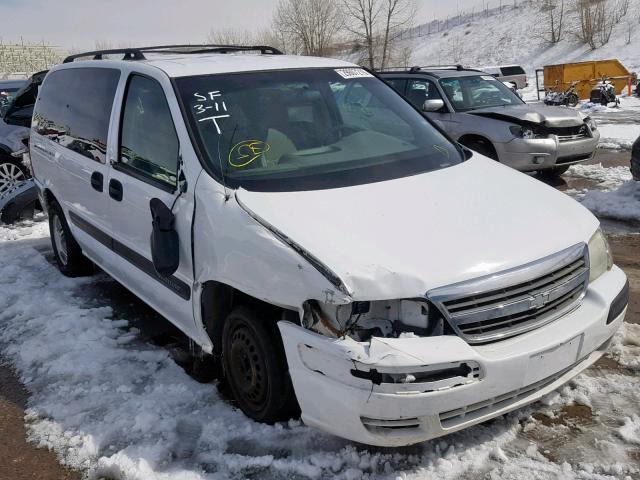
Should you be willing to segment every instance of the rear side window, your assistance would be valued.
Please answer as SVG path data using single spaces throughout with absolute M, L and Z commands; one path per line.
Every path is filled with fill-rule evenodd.
M 56 71 L 49 74 L 39 92 L 33 126 L 38 133 L 81 155 L 105 164 L 108 132 L 114 97 L 119 80 L 120 72 L 114 69 L 94 68 L 76 68 Z
M 386 83 L 387 83 L 399 93 L 404 95 L 405 88 L 407 83 L 407 80 L 403 79 L 384 79 Z
M 132 75 L 129 80 L 123 109 L 120 139 L 120 154 L 118 166 L 135 176 L 161 186 L 175 187 L 177 167 L 179 152 L 179 141 L 177 136 L 169 107 L 163 90 L 160 84 L 150 78 L 138 75 Z
M 507 76 L 524 75 L 525 71 L 519 66 L 508 66 L 504 67 L 501 67 L 501 71 L 503 76 Z

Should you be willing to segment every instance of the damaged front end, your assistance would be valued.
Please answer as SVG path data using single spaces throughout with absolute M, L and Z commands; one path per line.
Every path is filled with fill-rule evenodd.
M 336 346 L 347 347 L 340 355 L 346 360 L 339 369 L 350 375 L 349 381 L 371 391 L 383 393 L 426 392 L 459 386 L 480 378 L 480 367 L 477 362 L 446 359 L 442 362 L 434 363 L 418 351 L 412 351 L 415 344 L 425 345 L 424 340 L 429 339 L 429 344 L 435 345 L 443 339 L 457 338 L 454 332 L 438 310 L 425 299 L 404 299 L 384 301 L 361 301 L 341 305 L 322 303 L 314 300 L 306 301 L 303 308 L 302 327 L 326 338 Z M 320 372 L 324 375 L 333 375 L 324 365 L 332 364 L 327 357 L 328 351 L 321 353 L 317 347 L 305 344 L 298 347 L 298 353 L 306 367 L 315 372 Z
M 352 303 L 340 305 L 323 303 L 313 300 L 307 301 L 303 306 L 302 326 L 323 335 L 338 337 L 349 336 L 357 341 L 368 341 L 373 337 L 384 337 L 397 338 L 404 335 L 433 336 L 444 335 L 446 328 L 446 324 L 441 314 L 435 309 L 430 307 L 427 299 L 406 299 L 389 301 L 357 301 Z
M 419 425 L 412 424 L 403 408 L 403 400 L 414 402 L 424 395 L 433 392 L 442 392 L 479 382 L 484 375 L 481 365 L 471 348 L 453 332 L 437 309 L 425 299 L 405 299 L 389 301 L 353 302 L 349 304 L 338 305 L 311 300 L 304 303 L 301 325 L 288 322 L 279 323 L 292 378 L 305 423 L 346 438 L 371 444 L 388 445 L 403 445 L 425 440 L 424 422 L 427 417 L 422 416 Z M 435 416 L 432 431 L 438 423 Z

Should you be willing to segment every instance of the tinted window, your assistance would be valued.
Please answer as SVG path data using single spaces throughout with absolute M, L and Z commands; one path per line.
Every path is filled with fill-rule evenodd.
M 410 80 L 407 89 L 406 96 L 413 105 L 422 110 L 425 100 L 443 99 L 435 84 L 429 80 L 421 79 L 416 80 Z
M 431 126 L 429 122 L 386 84 L 358 68 L 278 71 L 185 77 L 176 80 L 183 104 L 186 119 L 190 124 L 212 173 L 229 187 L 268 191 L 287 191 L 331 188 L 368 183 L 422 173 L 455 165 L 463 159 L 452 143 Z
M 135 173 L 171 186 L 175 186 L 179 148 L 179 143 L 167 101 L 161 86 L 154 80 L 134 74 L 129 80 L 122 117 L 120 149 L 120 165 Z
M 404 93 L 407 81 L 404 79 L 385 79 L 386 82 L 395 89 L 399 93 L 404 95 Z
M 505 76 L 510 76 L 521 75 L 525 74 L 525 72 L 521 67 L 517 66 L 509 66 L 505 67 L 501 67 L 502 75 Z
M 88 158 L 105 163 L 106 159 L 106 150 L 109 124 L 114 97 L 120 74 L 118 70 L 98 68 L 75 68 L 53 72 L 49 74 L 39 92 L 36 110 L 34 117 L 34 127 L 38 133 L 46 136 L 73 151 Z
M 501 82 L 488 75 L 481 75 L 479 76 L 467 76 L 463 77 L 442 79 L 439 81 L 442 88 L 455 110 L 460 111 L 466 111 L 476 109 L 500 106 L 513 105 L 518 105 L 524 103 L 518 96 Z

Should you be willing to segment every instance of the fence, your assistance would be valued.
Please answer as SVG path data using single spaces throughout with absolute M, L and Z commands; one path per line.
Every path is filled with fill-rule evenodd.
M 61 62 L 64 57 L 64 55 L 60 48 L 46 43 L 25 43 L 22 39 L 20 43 L 11 44 L 0 42 L 0 78 L 16 78 L 20 77 L 25 78 L 36 72 L 48 69 L 52 66 Z
M 481 8 L 475 7 L 470 10 L 462 11 L 458 12 L 455 16 L 447 16 L 446 19 L 435 19 L 429 22 L 403 31 L 398 34 L 398 38 L 403 39 L 410 39 L 427 36 L 441 32 L 460 25 L 467 24 L 476 20 L 497 15 L 509 10 L 514 10 L 540 2 L 537 0 L 493 0 L 484 2 Z

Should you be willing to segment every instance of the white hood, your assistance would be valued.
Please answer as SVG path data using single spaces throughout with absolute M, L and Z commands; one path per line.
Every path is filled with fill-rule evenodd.
M 405 178 L 345 188 L 283 193 L 238 191 L 239 202 L 257 217 L 286 235 L 329 268 L 343 281 L 354 300 L 377 300 L 423 296 L 428 290 L 522 265 L 588 240 L 598 226 L 598 220 L 574 200 L 537 180 L 476 154 L 467 162 L 441 170 Z

